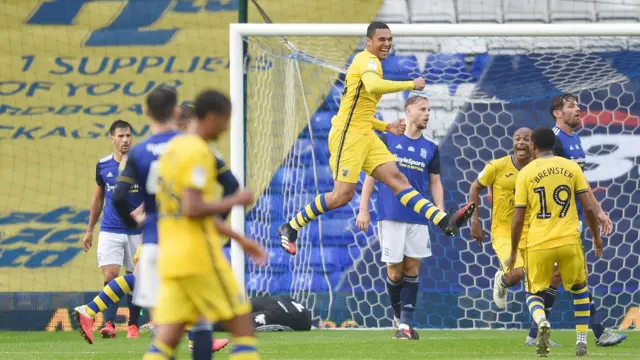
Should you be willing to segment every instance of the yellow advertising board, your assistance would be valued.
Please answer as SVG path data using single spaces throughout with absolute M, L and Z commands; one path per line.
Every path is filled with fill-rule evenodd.
M 0 3 L 0 45 L 3 50 L 0 56 L 0 292 L 94 291 L 101 289 L 102 277 L 97 267 L 95 251 L 99 227 L 94 232 L 94 247 L 87 253 L 82 252 L 81 241 L 88 219 L 88 210 L 95 185 L 95 166 L 97 161 L 111 152 L 111 145 L 106 135 L 109 125 L 119 118 L 133 124 L 135 141 L 150 133 L 144 111 L 144 96 L 157 85 L 164 84 L 177 88 L 180 101 L 190 101 L 202 88 L 213 87 L 228 91 L 228 24 L 237 21 L 238 1 L 171 1 L 7 0 Z M 293 13 L 280 21 L 276 15 L 274 21 L 301 22 L 367 22 L 374 18 L 381 1 L 366 2 L 367 8 L 333 11 L 330 5 L 320 11 L 308 11 L 302 2 L 289 0 L 266 3 L 266 11 L 288 11 Z M 224 156 L 228 157 L 228 138 L 223 138 L 218 145 Z

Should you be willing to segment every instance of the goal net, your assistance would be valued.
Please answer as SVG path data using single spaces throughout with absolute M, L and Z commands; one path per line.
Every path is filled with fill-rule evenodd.
M 587 155 L 586 173 L 596 196 L 615 224 L 615 234 L 607 239 L 603 259 L 595 258 L 589 232 L 582 233 L 595 301 L 606 326 L 625 326 L 624 316 L 636 303 L 640 270 L 637 266 L 640 253 L 638 207 L 640 196 L 637 162 L 640 150 L 634 143 L 640 140 L 640 110 L 634 99 L 639 88 L 640 46 L 638 27 L 579 25 L 392 25 L 393 53 L 382 63 L 386 80 L 405 80 L 423 76 L 429 85 L 420 93 L 430 98 L 432 110 L 426 135 L 439 143 L 446 208 L 466 202 L 470 184 L 489 160 L 509 154 L 513 147 L 511 136 L 518 127 L 554 126 L 548 110 L 551 97 L 568 91 L 579 96 L 583 124 L 578 131 Z M 261 194 L 254 207 L 243 216 L 242 211 L 234 213 L 234 225 L 270 249 L 270 261 L 264 268 L 246 264 L 246 287 L 250 295 L 289 294 L 310 307 L 319 326 L 391 327 L 392 312 L 385 291 L 385 271 L 376 230 L 376 197 L 374 192 L 371 207 L 372 227 L 364 233 L 355 226 L 364 174 L 360 178 L 355 198 L 346 206 L 325 214 L 299 232 L 298 255 L 292 258 L 281 250 L 277 229 L 319 194 L 333 189 L 327 142 L 332 117 L 338 109 L 345 71 L 353 55 L 364 48 L 365 25 L 231 25 L 231 88 L 234 105 L 231 155 L 232 169 L 245 177 L 245 185 Z M 511 289 L 507 311 L 499 311 L 492 303 L 492 279 L 499 266 L 489 238 L 481 248 L 470 237 L 468 228 L 463 228 L 459 236 L 449 238 L 432 228 L 431 241 L 433 256 L 422 262 L 419 294 L 415 320 L 417 327 L 450 328 L 520 328 L 530 326 L 522 288 Z M 404 102 L 411 92 L 383 95 L 377 116 L 388 122 L 402 116 Z M 560 292 L 551 318 L 556 327 L 572 327 L 571 296 Z M 479 211 L 485 231 L 490 231 L 490 194 L 484 194 Z M 236 266 L 244 275 L 245 267 L 241 260 Z M 248 51 L 242 55 L 243 41 Z

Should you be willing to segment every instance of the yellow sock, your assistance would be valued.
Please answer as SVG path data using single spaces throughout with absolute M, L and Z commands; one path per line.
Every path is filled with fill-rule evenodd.
M 441 211 L 431 202 L 425 198 L 417 191 L 411 187 L 400 192 L 396 195 L 400 202 L 406 207 L 410 209 L 433 222 L 435 224 L 439 224 L 440 222 L 447 214 Z
M 169 346 L 158 340 L 155 340 L 144 355 L 142 360 L 170 360 L 174 359 L 175 350 Z
M 259 360 L 260 357 L 256 349 L 256 337 L 233 337 L 232 340 L 232 348 L 229 355 L 228 360 Z

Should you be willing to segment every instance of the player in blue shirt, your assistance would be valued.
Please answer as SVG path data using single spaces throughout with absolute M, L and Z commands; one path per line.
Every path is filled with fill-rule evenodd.
M 550 107 L 550 112 L 555 121 L 553 130 L 556 135 L 556 142 L 554 148 L 554 154 L 575 161 L 583 169 L 586 161 L 586 154 L 578 134 L 574 133 L 574 129 L 580 125 L 580 110 L 577 98 L 571 94 L 561 94 L 553 98 Z M 598 315 L 592 298 L 590 304 L 590 326 L 596 338 L 596 346 L 614 346 L 625 340 L 627 336 L 623 334 L 618 334 L 604 328 Z M 556 267 L 552 278 L 551 285 L 544 293 L 545 312 L 550 312 L 554 302 L 557 289 L 561 284 L 561 276 Z M 603 235 L 610 235 L 614 229 L 610 219 L 600 206 L 590 187 L 588 192 L 598 206 L 598 217 Z M 531 346 L 535 346 L 537 331 L 536 323 L 532 322 L 531 329 L 525 344 Z M 575 201 L 577 210 L 581 220 L 584 215 L 579 201 Z M 579 229 L 582 231 L 582 221 Z
M 379 184 L 377 201 L 378 211 L 378 234 L 382 250 L 382 261 L 387 263 L 387 290 L 394 313 L 394 319 L 398 327 L 393 339 L 403 339 L 418 340 L 418 333 L 411 328 L 418 292 L 418 276 L 422 258 L 431 256 L 429 228 L 429 219 L 404 206 L 393 192 L 390 187 L 384 184 Z M 422 204 L 418 202 L 414 207 L 427 206 L 434 206 L 443 211 L 444 207 L 444 192 L 440 177 L 440 164 L 438 147 L 434 142 L 425 138 L 421 132 L 427 127 L 430 113 L 430 104 L 428 98 L 421 96 L 413 96 L 406 101 L 405 106 L 407 121 L 406 132 L 402 135 L 382 134 L 381 138 L 396 158 L 398 167 L 407 178 L 411 186 L 423 196 L 431 199 L 433 203 Z M 375 179 L 367 175 L 362 193 L 360 208 L 356 221 L 357 226 L 363 231 L 367 231 L 370 221 L 368 206 L 371 195 L 374 189 Z
M 97 258 L 98 265 L 103 273 L 104 285 L 118 277 L 122 266 L 130 274 L 133 270 L 133 257 L 141 239 L 141 231 L 137 229 L 130 229 L 120 217 L 115 209 L 113 201 L 113 195 L 118 174 L 118 167 L 123 158 L 130 151 L 132 140 L 132 127 L 127 121 L 117 120 L 110 125 L 109 133 L 114 149 L 113 153 L 99 160 L 96 166 L 96 187 L 91 205 L 89 223 L 84 237 L 82 241 L 85 253 L 92 247 L 93 233 L 96 224 L 104 207 L 104 215 L 102 219 L 98 237 Z M 115 325 L 117 306 L 110 306 L 104 311 L 105 327 L 99 332 L 103 338 L 111 338 L 116 336 Z M 140 206 L 142 202 L 138 187 L 136 183 L 125 195 L 125 205 L 130 212 Z M 132 318 L 128 324 L 132 327 L 137 327 L 137 318 Z M 128 298 L 130 311 L 136 311 L 136 307 L 132 304 L 131 298 Z
M 180 115 L 174 123 L 155 127 L 152 131 L 159 131 L 141 144 L 150 143 L 157 144 L 162 142 L 156 141 L 165 137 L 171 133 L 177 133 L 176 128 L 180 131 L 186 131 L 196 114 L 192 105 L 183 105 L 180 110 Z M 117 303 L 120 298 L 130 293 L 134 290 L 136 283 L 134 274 L 128 274 L 111 281 L 96 298 L 104 299 L 105 304 Z M 75 318 L 81 325 L 83 337 L 91 344 L 93 341 L 91 331 L 95 315 L 105 309 L 103 305 L 95 300 L 88 304 L 76 307 L 74 314 Z M 219 154 L 216 154 L 216 163 L 218 176 L 217 181 L 223 186 L 223 197 L 232 194 L 239 188 L 239 184 Z M 137 211 L 130 213 L 125 205 L 123 193 L 124 195 L 131 184 L 124 181 L 118 183 L 116 190 L 115 203 L 123 218 L 127 219 L 127 223 L 134 227 L 138 227 L 138 220 L 131 217 L 139 217 L 143 211 Z M 221 339 L 213 342 L 212 346 L 206 345 L 205 349 L 209 354 L 212 347 L 214 352 L 227 345 L 228 339 Z M 132 171 L 131 166 L 136 166 L 133 170 L 137 170 L 138 163 L 126 160 L 127 171 Z M 142 153 L 140 157 L 147 160 L 147 178 L 148 180 L 148 165 L 153 161 L 148 161 L 151 155 Z M 194 348 L 192 338 L 193 332 L 189 331 L 189 348 L 191 352 Z M 145 193 L 145 198 L 153 198 L 152 194 Z M 147 237 L 157 242 L 157 237 Z M 228 214 L 223 214 L 221 218 L 226 219 Z M 142 186 L 142 191 L 146 192 L 146 186 Z M 154 217 L 156 211 L 150 211 Z M 157 98 L 154 102 L 160 102 Z M 148 291 L 154 292 L 154 288 Z M 139 149 L 140 145 L 134 148 Z M 135 177 L 137 173 L 131 175 Z M 135 271 L 139 275 L 139 270 Z

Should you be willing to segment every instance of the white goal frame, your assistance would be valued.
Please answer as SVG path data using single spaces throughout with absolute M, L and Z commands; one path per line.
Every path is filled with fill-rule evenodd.
M 364 37 L 368 24 L 281 24 L 248 23 L 244 24 L 229 24 L 230 96 L 233 109 L 230 128 L 230 169 L 237 178 L 240 186 L 244 187 L 245 169 L 245 158 L 244 65 L 243 40 L 247 36 L 336 36 Z M 640 23 L 594 23 L 572 24 L 502 24 L 467 23 L 463 24 L 388 24 L 394 36 L 423 37 L 474 37 L 483 36 L 504 37 L 599 36 L 640 36 Z M 245 286 L 245 259 L 243 250 L 232 240 L 231 249 L 231 261 L 236 278 L 243 290 Z M 235 206 L 231 213 L 231 225 L 234 231 L 244 235 L 245 223 L 245 207 Z

